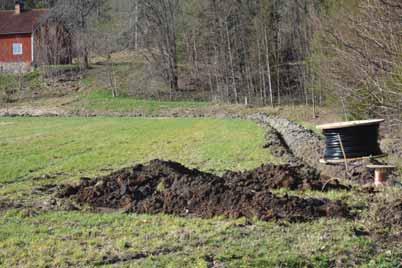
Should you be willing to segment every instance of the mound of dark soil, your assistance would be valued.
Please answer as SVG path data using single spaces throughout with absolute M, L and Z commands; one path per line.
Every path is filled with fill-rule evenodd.
M 253 170 L 242 172 L 226 172 L 223 176 L 226 182 L 238 187 L 250 187 L 257 191 L 261 189 L 266 190 L 272 189 L 287 188 L 291 190 L 317 190 L 321 191 L 336 190 L 347 190 L 350 188 L 344 185 L 343 185 L 337 180 L 325 176 L 321 176 L 317 170 L 305 165 L 273 165 L 267 164 Z
M 80 204 L 88 204 L 95 208 L 124 209 L 131 212 L 144 213 L 166 213 L 178 215 L 193 215 L 207 218 L 219 215 L 223 215 L 231 217 L 256 217 L 263 220 L 278 219 L 286 219 L 290 221 L 300 221 L 312 219 L 319 217 L 345 217 L 349 215 L 349 209 L 345 204 L 322 199 L 304 199 L 292 196 L 277 197 L 268 190 L 279 187 L 302 188 L 306 180 L 301 180 L 302 184 L 298 183 L 294 171 L 285 168 L 268 165 L 250 172 L 238 173 L 230 172 L 221 177 L 193 169 L 189 169 L 178 163 L 155 160 L 146 165 L 138 165 L 131 168 L 126 168 L 106 176 L 92 180 L 84 179 L 76 186 L 66 186 L 57 195 L 61 198 L 71 197 Z

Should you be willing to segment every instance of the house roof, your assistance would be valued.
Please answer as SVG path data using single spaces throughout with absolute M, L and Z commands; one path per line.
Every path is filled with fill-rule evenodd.
M 34 10 L 29 10 L 21 12 L 20 14 L 16 14 L 14 10 L 0 11 L 0 35 L 9 34 L 15 34 L 32 33 L 36 25 L 40 22 L 40 18 L 44 16 L 48 13 L 48 9 L 32 9 Z

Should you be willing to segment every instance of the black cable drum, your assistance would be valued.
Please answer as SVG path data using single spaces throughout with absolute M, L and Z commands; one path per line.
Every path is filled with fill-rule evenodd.
M 323 125 L 319 126 L 323 131 L 326 140 L 325 157 L 324 155 L 325 160 L 342 160 L 346 156 L 347 159 L 381 155 L 382 153 L 379 144 L 379 125 L 383 120 L 368 120 L 366 121 L 356 121 Z

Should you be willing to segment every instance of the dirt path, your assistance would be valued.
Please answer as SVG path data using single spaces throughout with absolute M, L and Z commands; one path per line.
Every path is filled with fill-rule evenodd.
M 70 115 L 68 112 L 60 108 L 43 108 L 25 107 L 20 107 L 0 108 L 0 117 L 45 117 L 62 116 L 66 116 Z

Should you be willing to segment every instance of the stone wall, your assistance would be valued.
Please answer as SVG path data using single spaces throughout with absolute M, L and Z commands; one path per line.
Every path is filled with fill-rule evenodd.
M 24 73 L 32 71 L 33 68 L 31 64 L 30 63 L 20 62 L 13 63 L 7 62 L 0 62 L 0 73 Z

